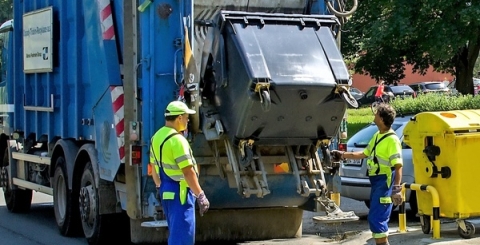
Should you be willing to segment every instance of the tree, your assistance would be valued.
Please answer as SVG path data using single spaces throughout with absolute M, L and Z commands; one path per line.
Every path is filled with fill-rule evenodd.
M 437 71 L 449 73 L 456 76 L 458 90 L 463 93 L 473 94 L 473 71 L 480 49 L 480 2 L 468 0 L 423 0 L 419 1 L 403 0 L 361 0 L 358 9 L 345 25 L 343 29 L 342 50 L 346 59 L 356 59 L 355 72 L 367 74 L 378 80 L 382 79 L 388 82 L 398 81 L 404 77 L 405 64 L 413 64 L 413 72 L 424 74 L 431 65 Z
M 13 0 L 0 0 L 0 24 L 1 24 L 8 20 L 13 18 Z

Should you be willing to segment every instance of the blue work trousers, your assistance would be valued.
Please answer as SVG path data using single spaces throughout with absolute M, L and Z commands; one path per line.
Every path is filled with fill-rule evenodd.
M 368 216 L 368 222 L 374 238 L 382 238 L 388 236 L 388 224 L 393 205 L 391 201 L 391 196 L 393 184 L 393 177 L 392 178 L 391 183 L 387 186 L 387 175 L 377 175 L 375 176 L 371 176 L 369 177 L 371 184 L 370 204 L 370 208 Z M 396 173 L 392 170 L 392 176 Z
M 162 201 L 161 201 L 168 225 L 169 232 L 168 243 L 170 245 L 193 245 L 195 242 L 195 228 L 196 224 L 195 219 L 195 198 L 189 188 L 187 194 L 186 202 L 182 205 L 180 199 L 180 183 L 173 180 L 165 174 L 163 170 L 160 167 L 160 175 L 161 179 L 160 194 Z M 163 198 L 163 192 L 171 192 L 175 193 L 173 199 L 169 199 Z

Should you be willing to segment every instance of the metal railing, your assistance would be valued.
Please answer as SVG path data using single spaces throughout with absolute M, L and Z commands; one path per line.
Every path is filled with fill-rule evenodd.
M 419 191 L 425 191 L 430 193 L 432 197 L 432 215 L 430 221 L 432 225 L 433 234 L 432 237 L 434 239 L 440 239 L 440 205 L 439 196 L 437 191 L 434 187 L 429 185 L 413 184 L 403 183 L 402 194 L 403 200 L 405 200 L 405 193 L 407 188 L 412 190 Z M 399 232 L 403 233 L 407 232 L 406 226 L 405 203 L 404 201 L 399 208 Z M 425 220 L 421 219 L 422 221 L 422 228 L 423 228 Z

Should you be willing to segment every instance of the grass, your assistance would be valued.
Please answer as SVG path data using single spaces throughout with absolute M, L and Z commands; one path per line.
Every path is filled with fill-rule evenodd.
M 347 125 L 348 139 L 361 129 L 372 122 L 373 122 L 374 116 L 370 108 L 371 107 L 363 107 L 365 108 L 353 109 L 348 109 L 347 112 Z

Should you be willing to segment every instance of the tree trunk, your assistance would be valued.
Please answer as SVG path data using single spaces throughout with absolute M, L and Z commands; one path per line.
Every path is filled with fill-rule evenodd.
M 456 89 L 462 94 L 474 94 L 473 79 L 473 71 L 476 59 L 472 60 L 468 60 L 468 48 L 463 48 L 462 52 L 458 56 L 457 63 L 456 61 L 455 67 Z
M 457 57 L 457 61 L 455 64 L 456 88 L 460 93 L 465 94 L 474 94 L 473 77 L 473 72 L 477 58 L 478 58 L 480 49 L 480 35 L 476 35 L 473 39 L 468 41 L 468 45 L 461 49 Z M 476 30 L 477 34 L 480 34 L 480 30 Z

